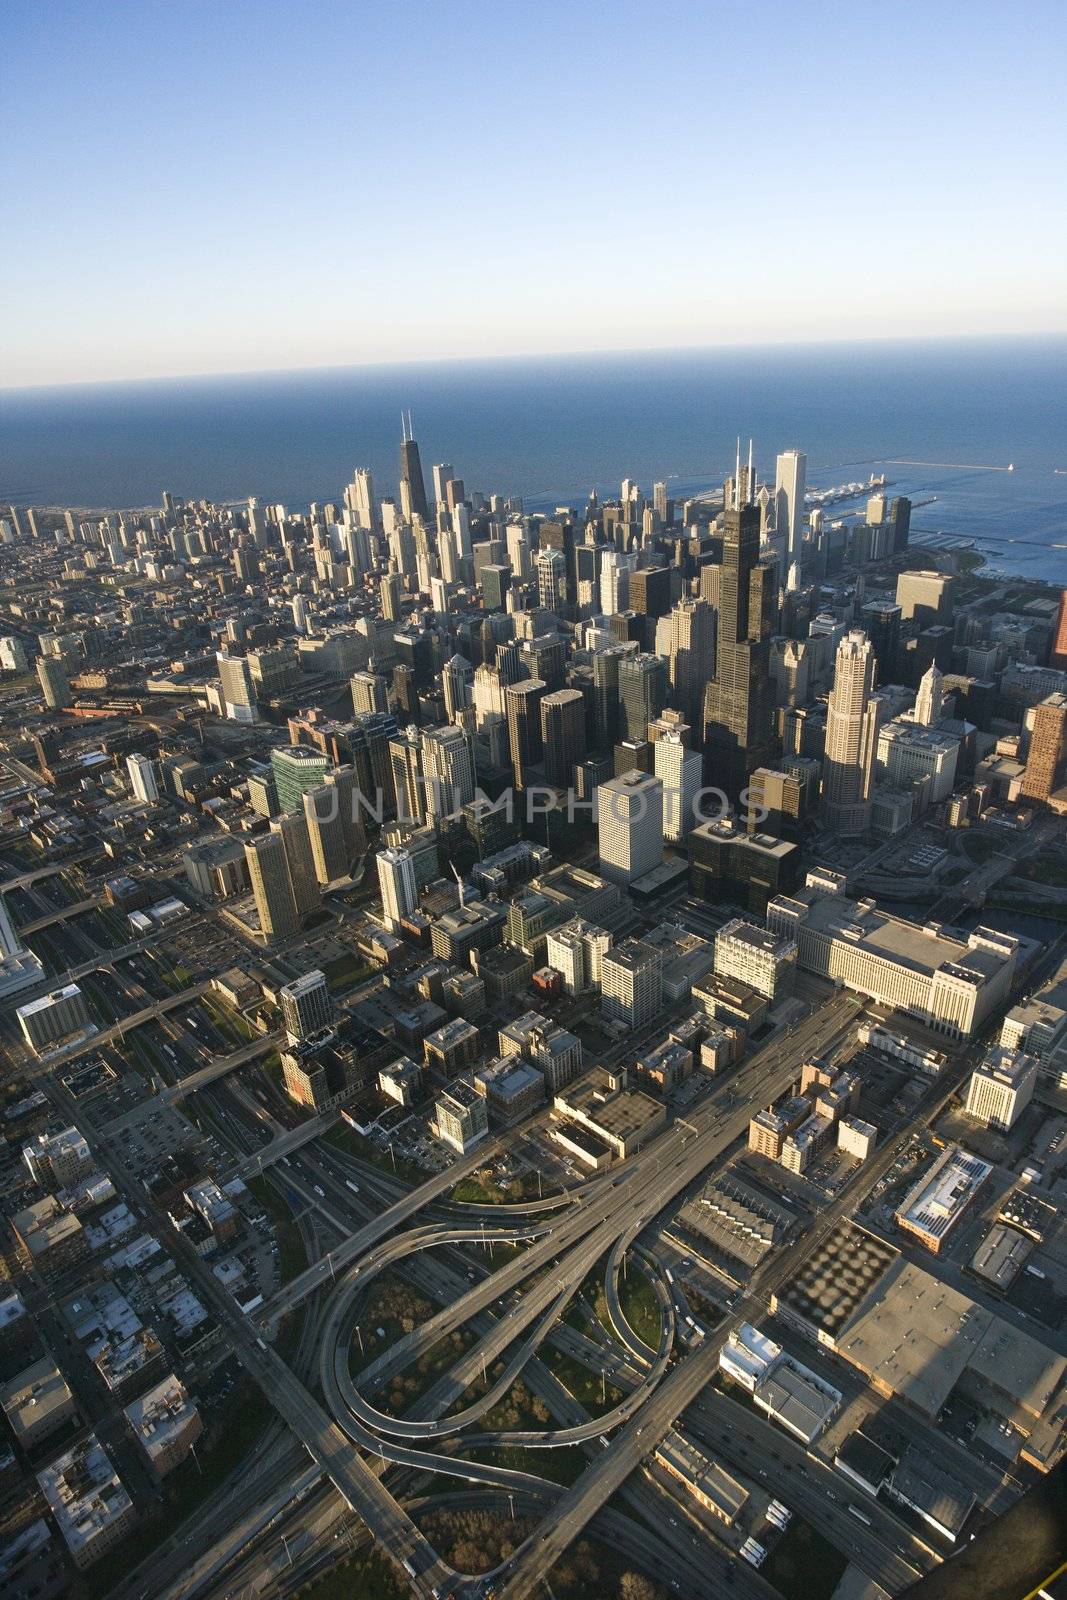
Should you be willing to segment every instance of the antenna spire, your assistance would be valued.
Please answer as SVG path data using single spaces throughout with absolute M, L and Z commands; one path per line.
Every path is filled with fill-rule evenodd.
M 734 505 L 734 509 L 740 509 L 740 438 L 738 434 L 736 442 L 735 469 L 733 491 Z
M 746 486 L 746 502 L 751 505 L 753 502 L 753 493 L 752 489 L 753 475 L 753 442 L 750 435 L 748 458 L 748 472 Z

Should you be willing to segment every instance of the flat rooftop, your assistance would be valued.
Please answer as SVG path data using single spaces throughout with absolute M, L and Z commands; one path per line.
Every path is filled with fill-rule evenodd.
M 870 1296 L 838 1338 L 837 1351 L 893 1393 L 905 1398 L 925 1415 L 935 1417 L 965 1372 L 975 1373 L 1013 1403 L 1034 1416 L 1039 1416 L 1067 1372 L 1067 1360 L 930 1274 L 901 1258 L 890 1267 L 874 1296 Z
M 782 1306 L 832 1338 L 836 1336 L 880 1282 L 899 1254 L 895 1249 L 846 1219 L 839 1223 L 807 1259 L 796 1274 L 778 1291 L 777 1299 Z

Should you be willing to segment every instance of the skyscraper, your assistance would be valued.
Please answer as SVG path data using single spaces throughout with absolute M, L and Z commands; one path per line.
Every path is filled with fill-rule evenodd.
M 474 798 L 476 782 L 472 740 L 460 726 L 453 726 L 425 731 L 422 736 L 422 755 L 427 811 L 429 818 L 452 817 Z
M 301 810 L 274 818 L 270 824 L 271 834 L 279 838 L 282 844 L 294 904 L 298 917 L 306 915 L 319 906 L 320 898 L 307 823 Z
M 1065 758 L 1067 758 L 1067 694 L 1054 693 L 1038 704 L 1032 711 L 1032 726 L 1028 755 L 1020 792 L 1025 798 L 1046 801 L 1062 782 Z
M 386 849 L 379 852 L 377 859 L 377 867 L 385 921 L 388 928 L 395 931 L 403 918 L 415 910 L 418 904 L 418 892 L 412 855 L 405 849 Z
M 538 586 L 538 604 L 545 609 L 554 612 L 567 602 L 567 577 L 566 560 L 562 551 L 551 549 L 543 549 L 538 552 L 534 562 Z
M 446 715 L 450 721 L 455 721 L 458 712 L 471 704 L 474 669 L 470 661 L 465 657 L 457 653 L 447 661 L 442 669 L 442 688 Z
M 545 772 L 548 783 L 559 788 L 569 788 L 574 765 L 583 755 L 585 748 L 585 707 L 583 694 L 578 689 L 565 689 L 544 696 L 540 703 L 541 721 Z
M 663 784 L 657 776 L 632 770 L 599 786 L 596 793 L 599 863 L 600 875 L 614 882 L 628 884 L 661 864 L 663 851 Z
M 541 762 L 543 751 L 540 711 L 540 704 L 548 692 L 548 685 L 541 679 L 529 678 L 507 686 L 505 690 L 505 704 L 508 727 L 509 747 L 516 787 L 525 788 L 530 779 L 530 769 Z
M 594 653 L 593 664 L 595 729 L 597 745 L 602 750 L 611 750 L 618 736 L 620 723 L 619 692 L 619 672 L 622 661 L 635 653 L 635 645 L 615 644 Z
M 288 1043 L 293 1044 L 301 1042 L 329 1028 L 333 1020 L 333 1007 L 326 978 L 321 970 L 313 969 L 279 989 L 279 1000 Z
M 46 707 L 51 710 L 61 709 L 70 705 L 72 697 L 69 679 L 63 662 L 53 657 L 42 655 L 37 659 L 37 672 Z
M 853 629 L 841 640 L 836 653 L 834 683 L 829 700 L 823 773 L 822 808 L 826 825 L 846 837 L 863 833 L 869 824 L 871 788 L 882 703 L 874 694 L 876 661 L 870 641 L 862 630 Z
M 668 665 L 672 704 L 694 726 L 702 726 L 705 689 L 715 670 L 715 616 L 709 605 L 702 599 L 683 598 L 670 613 L 670 631 Z
M 454 476 L 454 471 L 451 463 L 435 463 L 432 468 L 432 475 L 435 501 L 438 506 L 447 504 L 447 486 Z
M 776 531 L 780 540 L 784 537 L 786 568 L 786 586 L 791 591 L 799 588 L 801 559 L 801 534 L 803 521 L 806 481 L 806 454 L 796 450 L 789 450 L 777 456 L 775 501 Z
M 385 676 L 368 671 L 354 673 L 351 679 L 351 689 L 354 714 L 388 713 L 388 691 Z
M 127 759 L 127 767 L 133 795 L 144 804 L 154 804 L 159 798 L 158 773 L 155 762 L 143 754 L 132 754 Z
M 282 812 L 299 812 L 302 808 L 302 797 L 306 791 L 322 783 L 330 764 L 329 758 L 322 752 L 307 745 L 291 745 L 277 748 L 271 752 L 271 765 L 279 807 Z
M 429 517 L 425 486 L 418 444 L 413 437 L 410 414 L 402 415 L 402 440 L 400 448 L 400 481 L 402 486 L 406 485 L 412 512 L 427 521 Z
M 663 792 L 663 838 L 671 843 L 685 840 L 694 823 L 696 798 L 702 784 L 703 764 L 701 755 L 687 748 L 679 732 L 671 731 L 660 734 L 653 744 L 655 776 L 661 781 Z
M 422 780 L 421 736 L 417 727 L 409 726 L 389 740 L 389 758 L 398 819 L 421 823 L 425 821 L 426 810 L 425 792 Z
M 913 713 L 913 720 L 922 726 L 929 727 L 936 727 L 941 719 L 944 696 L 943 676 L 937 665 L 933 663 L 921 679 Z
M 635 565 L 635 559 L 633 555 L 608 548 L 603 551 L 600 573 L 600 609 L 607 616 L 624 612 L 628 609 L 630 575 Z
M 619 730 L 624 740 L 645 741 L 648 737 L 648 724 L 660 715 L 666 703 L 667 675 L 667 663 L 662 657 L 648 652 L 625 657 L 620 661 L 618 670 Z
M 392 622 L 398 622 L 401 618 L 401 580 L 398 573 L 390 573 L 382 577 L 379 584 L 382 615 L 385 620 Z
M 770 569 L 759 561 L 760 514 L 756 505 L 736 497 L 724 512 L 723 558 L 720 570 L 715 681 L 708 685 L 704 703 L 710 780 L 736 801 L 750 773 L 771 759 L 773 707 L 769 671 L 773 595 Z
M 272 831 L 249 840 L 245 845 L 245 856 L 262 933 L 270 940 L 288 937 L 297 931 L 299 922 L 288 870 L 284 845 L 280 836 Z

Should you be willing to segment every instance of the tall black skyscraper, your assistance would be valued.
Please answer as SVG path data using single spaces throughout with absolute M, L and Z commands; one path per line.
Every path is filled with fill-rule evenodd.
M 708 685 L 705 703 L 708 779 L 736 801 L 751 772 L 771 759 L 773 752 L 773 712 L 769 670 L 770 642 L 773 624 L 772 570 L 759 562 L 760 514 L 758 506 L 736 500 L 724 513 L 724 543 L 720 577 L 715 681 Z
M 410 413 L 405 416 L 402 412 L 402 440 L 400 448 L 400 481 L 408 485 L 411 510 L 425 521 L 428 517 L 427 499 L 419 449 L 412 433 Z

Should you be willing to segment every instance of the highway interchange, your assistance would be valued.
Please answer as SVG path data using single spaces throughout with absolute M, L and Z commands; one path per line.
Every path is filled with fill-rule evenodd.
M 680 1419 L 708 1452 L 752 1478 L 769 1459 L 789 1472 L 791 1503 L 867 1573 L 895 1593 L 930 1567 L 936 1556 L 880 1502 L 871 1507 L 868 1527 L 851 1518 L 832 1471 L 775 1427 L 710 1387 L 721 1345 L 738 1322 L 761 1317 L 774 1285 L 858 1199 L 855 1183 L 733 1304 L 727 1317 L 697 1340 L 684 1330 L 685 1300 L 643 1238 L 658 1216 L 734 1150 L 752 1113 L 790 1087 L 806 1058 L 833 1054 L 863 1009 L 856 998 L 841 992 L 760 1052 L 623 1165 L 547 1200 L 482 1207 L 450 1201 L 450 1191 L 499 1148 L 490 1144 L 413 1189 L 320 1141 L 331 1116 L 290 1130 L 257 1107 L 232 1070 L 270 1047 L 264 1040 L 212 1058 L 200 1044 L 183 1063 L 192 1069 L 157 1094 L 162 1105 L 194 1094 L 244 1150 L 236 1171 L 269 1172 L 301 1207 L 310 1265 L 246 1318 L 200 1259 L 172 1234 L 168 1247 L 217 1317 L 244 1370 L 258 1383 L 279 1419 L 261 1455 L 203 1523 L 161 1546 L 148 1563 L 148 1591 L 175 1600 L 225 1594 L 265 1528 L 331 1515 L 350 1543 L 366 1536 L 391 1555 L 416 1595 L 519 1596 L 535 1593 L 555 1562 L 590 1526 L 681 1595 L 700 1599 L 713 1575 L 740 1595 L 767 1600 L 771 1587 L 683 1513 L 651 1464 L 657 1444 Z M 433 1504 L 505 1504 L 538 1525 L 497 1574 L 453 1572 L 420 1529 L 420 1515 Z M 349 1353 L 353 1330 L 377 1273 L 398 1271 L 440 1308 L 352 1376 Z M 376 1395 L 460 1327 L 474 1339 L 402 1417 L 384 1410 Z M 606 1413 L 591 1418 L 540 1358 L 550 1348 L 604 1369 L 624 1395 Z M 641 1262 L 662 1313 L 658 1348 L 651 1349 L 628 1327 L 618 1286 L 628 1260 Z M 503 1433 L 482 1420 L 519 1375 L 550 1411 L 551 1426 Z M 94 1129 L 78 1119 L 121 1190 L 164 1231 L 122 1155 L 121 1122 Z M 564 1317 L 592 1274 L 601 1271 L 611 1333 L 593 1341 Z M 537 1450 L 565 1446 L 581 1451 L 586 1465 L 570 1488 L 537 1474 Z M 297 1357 L 284 1360 L 271 1341 L 282 1319 L 300 1308 L 305 1320 Z M 427 1473 L 459 1480 L 454 1495 L 425 1497 L 414 1491 Z M 494 1464 L 491 1453 L 506 1445 L 530 1450 L 528 1472 Z M 77 1109 L 56 1075 L 40 1073 L 58 1110 L 73 1118 Z M 867 1192 L 892 1158 L 897 1141 L 888 1141 L 859 1181 Z M 484 1265 L 481 1253 L 496 1241 L 515 1247 L 503 1264 Z M 654 1533 L 621 1513 L 661 1509 Z M 115 1600 L 139 1600 L 147 1585 L 137 1574 Z M 168 1019 L 167 1000 L 140 1005 L 136 1014 Z M 931 1117 L 948 1091 L 942 1084 L 924 1108 Z

